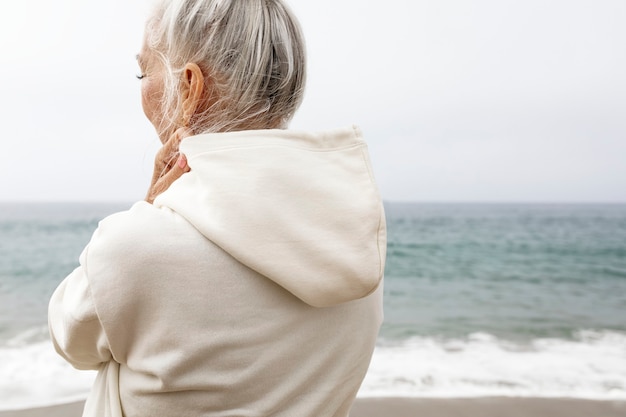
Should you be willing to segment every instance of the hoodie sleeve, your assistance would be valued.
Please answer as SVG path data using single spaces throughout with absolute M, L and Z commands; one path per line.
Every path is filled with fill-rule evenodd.
M 98 369 L 102 364 L 110 361 L 112 357 L 107 338 L 96 311 L 87 277 L 86 262 L 88 246 L 83 252 L 80 258 L 80 266 L 73 271 L 59 286 L 50 299 L 48 315 L 50 335 L 56 351 L 74 367 L 81 370 Z

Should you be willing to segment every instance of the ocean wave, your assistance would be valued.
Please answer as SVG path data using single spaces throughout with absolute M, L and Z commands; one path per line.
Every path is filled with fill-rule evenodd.
M 30 339 L 36 331 L 32 330 L 15 338 L 0 348 L 0 404 L 0 410 L 11 410 L 65 403 L 86 398 L 95 377 L 95 371 L 79 371 L 75 369 L 57 354 L 49 340 L 25 345 L 24 341 Z
M 394 396 L 446 398 L 498 396 L 583 398 L 605 400 L 626 400 L 626 332 L 582 330 L 577 332 L 573 340 L 542 338 L 523 343 L 498 338 L 486 333 L 473 333 L 464 338 L 413 337 L 403 341 L 380 340 L 376 348 L 369 371 L 359 393 L 359 397 L 373 397 Z M 5 410 L 57 404 L 86 398 L 96 372 L 77 371 L 56 354 L 50 342 L 32 336 L 38 332 L 30 330 L 0 348 L 0 408 Z M 30 340 L 38 340 L 30 344 L 24 342 Z
M 430 337 L 414 337 L 406 341 L 390 343 L 383 340 L 377 347 L 367 376 L 359 393 L 361 397 L 403 396 L 414 397 L 474 397 L 497 396 L 546 397 L 563 397 L 605 400 L 626 399 L 626 333 L 609 331 L 581 330 L 570 340 L 548 338 L 536 339 L 524 344 L 500 339 L 486 333 L 474 333 L 463 339 L 442 339 Z

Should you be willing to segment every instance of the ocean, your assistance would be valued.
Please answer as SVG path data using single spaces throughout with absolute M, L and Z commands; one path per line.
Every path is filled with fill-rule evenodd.
M 464 397 L 497 396 L 565 397 L 626 400 L 626 204 L 443 204 L 385 203 L 388 226 L 388 250 L 384 292 L 385 318 L 370 369 L 358 396 Z M 101 219 L 111 213 L 128 208 L 129 204 L 0 203 L 0 409 L 15 409 L 85 398 L 95 373 L 75 371 L 54 353 L 49 340 L 46 324 L 47 300 L 60 281 L 77 266 L 77 258 Z

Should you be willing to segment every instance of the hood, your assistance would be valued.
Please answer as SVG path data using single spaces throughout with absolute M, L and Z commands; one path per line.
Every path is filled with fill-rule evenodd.
M 329 306 L 365 297 L 377 288 L 383 276 L 386 251 L 386 230 L 383 206 L 373 177 L 367 147 L 357 127 L 322 133 L 309 133 L 286 130 L 260 130 L 197 135 L 183 139 L 179 150 L 186 155 L 191 171 L 182 176 L 154 201 L 154 206 L 170 208 L 190 222 L 197 230 L 240 262 L 270 279 L 310 305 L 318 307 Z

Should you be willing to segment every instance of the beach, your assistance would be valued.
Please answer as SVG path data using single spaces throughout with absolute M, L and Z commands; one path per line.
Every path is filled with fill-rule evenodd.
M 384 398 L 358 398 L 353 407 L 349 417 L 408 417 L 417 416 L 440 417 L 618 417 L 626 417 L 626 401 L 600 401 L 577 399 L 522 398 L 488 397 L 486 398 L 458 399 Z M 80 417 L 83 403 L 79 402 L 63 405 L 15 411 L 0 411 L 0 417 Z

